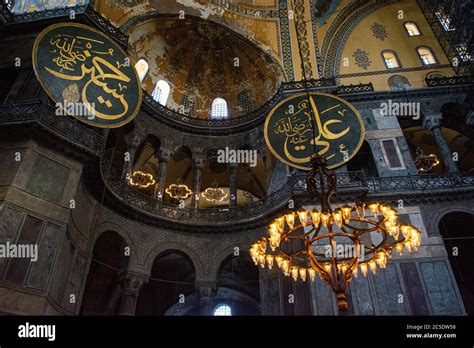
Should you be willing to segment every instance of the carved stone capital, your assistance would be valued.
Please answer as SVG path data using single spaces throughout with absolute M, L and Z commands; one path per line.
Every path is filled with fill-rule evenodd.
M 194 157 L 193 160 L 193 164 L 195 168 L 203 169 L 205 164 L 205 158 L 203 157 Z
M 170 159 L 173 154 L 173 151 L 165 148 L 160 148 L 157 152 L 156 154 L 160 162 L 166 162 Z
M 433 128 L 440 127 L 442 118 L 441 114 L 436 114 L 432 115 L 427 115 L 423 116 L 422 123 L 423 121 L 423 127 L 429 130 L 432 130 Z
M 215 282 L 196 282 L 196 288 L 198 292 L 200 299 L 205 300 L 210 300 L 214 299 L 217 294 L 217 287 Z
M 142 141 L 141 137 L 133 131 L 132 131 L 128 133 L 124 137 L 128 147 L 131 148 L 137 148 L 138 146 Z
M 122 290 L 123 294 L 138 296 L 140 291 L 143 286 L 143 285 L 147 283 L 149 279 L 149 276 L 140 274 L 130 273 L 124 273 L 121 277 Z

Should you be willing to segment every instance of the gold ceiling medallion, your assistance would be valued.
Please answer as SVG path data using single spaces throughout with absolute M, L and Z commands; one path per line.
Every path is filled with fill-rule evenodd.
M 397 211 L 388 205 L 377 202 L 346 205 L 333 210 L 330 201 L 331 196 L 336 193 L 336 173 L 327 168 L 325 159 L 316 155 L 311 160 L 312 170 L 307 176 L 306 181 L 307 189 L 314 200 L 320 199 L 321 210 L 307 210 L 303 209 L 280 216 L 271 223 L 268 228 L 269 236 L 262 238 L 251 246 L 250 253 L 255 264 L 271 269 L 274 264 L 281 269 L 285 276 L 292 276 L 295 282 L 299 278 L 304 282 L 308 277 L 314 282 L 316 274 L 336 292 L 338 308 L 342 311 L 347 311 L 346 290 L 353 277 L 357 277 L 359 272 L 365 277 L 369 269 L 374 275 L 378 267 L 385 268 L 394 248 L 401 256 L 404 249 L 410 252 L 417 250 L 421 242 L 421 232 L 411 225 L 398 223 Z
M 217 181 L 214 181 L 211 187 L 206 188 L 204 192 L 201 194 L 207 201 L 212 202 L 222 202 L 228 196 L 223 189 L 218 187 L 218 185 Z
M 56 105 L 56 115 L 61 116 L 72 116 L 81 121 L 96 127 L 105 128 L 116 128 L 128 123 L 133 120 L 139 111 L 142 98 L 142 90 L 140 81 L 136 71 L 130 59 L 122 48 L 103 33 L 91 27 L 78 23 L 64 22 L 49 26 L 40 33 L 34 43 L 32 55 L 33 67 L 37 78 L 43 88 Z
M 192 193 L 192 191 L 184 184 L 182 184 L 181 179 L 177 179 L 177 184 L 171 184 L 167 189 L 166 187 L 165 192 L 172 198 L 177 199 L 179 200 L 188 198 Z
M 147 188 L 155 184 L 155 181 L 152 175 L 153 174 L 146 173 L 139 171 L 134 171 L 132 175 L 129 178 L 129 185 L 137 187 L 143 189 Z
M 301 93 L 287 98 L 276 105 L 267 117 L 264 128 L 264 133 L 266 142 L 273 155 L 289 166 L 308 171 L 312 169 L 310 159 L 316 152 L 326 160 L 329 170 L 343 165 L 351 159 L 360 148 L 365 136 L 365 126 L 358 111 L 348 102 L 336 96 L 320 93 Z

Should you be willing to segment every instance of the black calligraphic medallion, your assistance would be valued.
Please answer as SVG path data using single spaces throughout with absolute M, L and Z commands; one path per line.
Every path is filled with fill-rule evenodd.
M 360 148 L 365 136 L 365 128 L 359 112 L 348 102 L 336 96 L 320 93 L 310 93 L 308 99 L 308 94 L 304 93 L 288 97 L 275 106 L 267 117 L 264 129 L 265 140 L 272 153 L 280 160 L 290 166 L 304 170 L 311 170 L 310 158 L 317 153 L 326 159 L 329 168 L 335 168 L 344 164 L 352 158 Z
M 65 22 L 49 26 L 39 34 L 34 44 L 33 51 L 33 65 L 36 76 L 44 89 L 50 97 L 56 104 L 56 112 L 58 116 L 71 115 L 84 122 L 100 128 L 112 128 L 119 127 L 133 120 L 139 111 L 142 95 L 142 91 L 139 79 L 135 69 L 124 51 L 113 41 L 104 34 L 92 28 L 82 24 Z

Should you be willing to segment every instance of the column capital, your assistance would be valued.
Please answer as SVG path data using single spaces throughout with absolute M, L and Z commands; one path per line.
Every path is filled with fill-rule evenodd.
M 217 286 L 216 282 L 207 282 L 203 281 L 203 282 L 196 281 L 195 283 L 195 287 L 197 290 L 200 298 L 205 299 L 213 299 L 217 294 Z
M 434 114 L 430 115 L 427 115 L 423 116 L 422 121 L 423 127 L 429 130 L 431 130 L 434 128 L 440 127 L 441 125 L 442 115 L 440 114 Z
M 140 274 L 127 272 L 128 273 L 123 273 L 119 279 L 120 279 L 122 285 L 122 289 L 123 293 L 139 296 L 138 295 L 143 285 L 147 283 L 149 279 L 149 275 Z
M 161 148 L 157 150 L 156 154 L 160 162 L 167 162 L 171 157 L 173 153 L 173 151 L 165 148 Z
M 127 146 L 136 148 L 140 144 L 142 140 L 140 136 L 138 135 L 133 131 L 130 132 L 124 135 L 124 137 L 127 144 Z
M 205 164 L 205 159 L 204 157 L 196 156 L 197 157 L 193 157 L 193 164 L 195 168 L 203 169 Z

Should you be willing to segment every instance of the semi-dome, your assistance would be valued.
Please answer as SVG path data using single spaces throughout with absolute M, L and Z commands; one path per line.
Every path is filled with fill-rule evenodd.
M 188 16 L 184 19 L 158 17 L 143 21 L 130 30 L 129 41 L 129 54 L 137 60 L 144 59 L 148 65 L 148 70 L 142 84 L 148 93 L 152 94 L 157 84 L 161 81 L 168 83 L 171 88 L 168 98 L 163 104 L 170 108 L 189 115 L 202 118 L 210 118 L 213 108 L 220 108 L 221 114 L 216 115 L 223 117 L 221 105 L 222 99 L 227 103 L 228 117 L 236 117 L 254 110 L 266 102 L 276 92 L 284 78 L 284 73 L 280 65 L 266 52 L 241 35 L 222 25 L 201 19 Z

